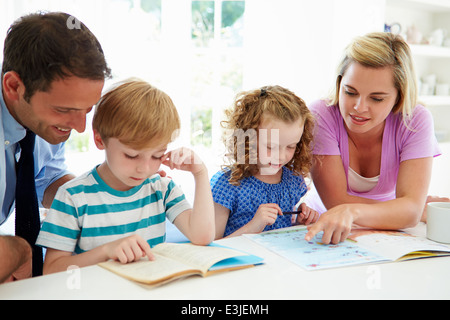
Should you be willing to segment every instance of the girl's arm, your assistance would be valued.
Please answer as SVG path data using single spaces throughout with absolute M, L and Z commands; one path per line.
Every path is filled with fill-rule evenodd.
M 333 207 L 319 217 L 318 222 L 309 229 L 305 239 L 309 240 L 320 231 L 325 231 L 321 242 L 328 243 L 337 243 L 344 240 L 350 231 L 353 223 L 367 227 L 383 229 L 399 229 L 414 226 L 419 222 L 425 203 L 431 175 L 432 159 L 431 157 L 403 161 L 400 165 L 397 181 L 396 192 L 396 199 L 382 202 L 346 195 L 347 188 L 345 175 L 343 171 L 342 162 L 338 164 L 338 156 L 325 156 L 321 158 L 322 164 L 319 169 L 316 163 L 312 172 L 313 179 L 317 189 L 327 208 Z
M 224 238 L 239 236 L 243 234 L 253 233 L 257 233 L 262 232 L 267 225 L 272 225 L 277 219 L 278 215 L 282 215 L 282 211 L 278 205 L 274 203 L 269 203 L 265 204 L 261 204 L 255 214 L 253 218 L 248 223 L 244 225 L 240 228 Z M 220 205 L 216 203 L 214 204 L 216 219 L 216 239 L 223 238 L 224 233 L 228 219 L 230 211 L 229 209 Z

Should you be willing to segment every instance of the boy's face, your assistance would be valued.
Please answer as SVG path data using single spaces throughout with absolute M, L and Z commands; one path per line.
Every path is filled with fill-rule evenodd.
M 162 161 L 167 149 L 167 145 L 160 145 L 153 148 L 138 150 L 133 149 L 123 144 L 116 138 L 109 138 L 106 143 L 101 139 L 99 134 L 94 131 L 94 139 L 98 149 L 105 149 L 105 161 L 98 169 L 99 174 L 108 185 L 114 189 L 122 191 L 128 190 L 143 183 L 143 181 L 158 172 Z

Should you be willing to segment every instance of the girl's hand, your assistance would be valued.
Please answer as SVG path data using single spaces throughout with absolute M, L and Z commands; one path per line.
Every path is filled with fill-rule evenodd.
M 343 204 L 335 207 L 322 214 L 314 225 L 308 227 L 308 232 L 304 238 L 309 242 L 318 232 L 323 231 L 324 233 L 322 239 L 322 243 L 327 244 L 331 243 L 336 244 L 345 240 L 350 232 L 353 223 L 356 216 L 356 206 L 349 204 Z
M 298 224 L 302 224 L 307 225 L 314 223 L 319 219 L 319 213 L 316 211 L 307 206 L 305 203 L 301 203 L 300 207 L 299 208 L 300 213 L 298 214 L 295 222 Z
M 151 251 L 148 243 L 139 235 L 136 234 L 131 236 L 108 243 L 103 246 L 109 259 L 117 260 L 124 264 L 126 263 L 140 260 L 143 257 L 147 256 L 149 260 L 154 260 L 154 257 Z
M 173 150 L 164 155 L 162 159 L 164 159 L 161 163 L 167 166 L 172 170 L 175 169 L 191 172 L 194 176 L 195 175 L 206 170 L 206 167 L 201 159 L 195 152 L 187 148 L 183 147 L 178 149 Z
M 278 215 L 282 215 L 282 210 L 277 204 L 273 203 L 266 204 L 261 204 L 258 209 L 253 218 L 248 224 L 253 232 L 262 232 L 264 228 L 268 225 L 272 225 L 277 219 Z

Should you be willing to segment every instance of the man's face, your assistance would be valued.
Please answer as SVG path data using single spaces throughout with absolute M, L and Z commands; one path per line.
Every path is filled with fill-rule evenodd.
M 57 144 L 65 141 L 69 138 L 72 128 L 81 133 L 84 131 L 86 126 L 86 114 L 89 113 L 100 98 L 104 83 L 104 80 L 91 80 L 72 76 L 67 78 L 55 80 L 52 84 L 48 92 L 36 91 L 31 98 L 29 103 L 23 99 L 23 93 L 19 92 L 20 96 L 14 112 L 16 117 L 16 120 L 48 142 L 52 144 Z

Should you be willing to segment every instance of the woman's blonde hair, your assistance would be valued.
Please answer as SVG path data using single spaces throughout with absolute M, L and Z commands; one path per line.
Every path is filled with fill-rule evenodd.
M 258 171 L 257 162 L 251 159 L 257 159 L 257 148 L 253 147 L 250 139 L 238 139 L 235 133 L 236 131 L 247 132 L 251 131 L 256 132 L 263 119 L 263 115 L 289 123 L 292 123 L 301 118 L 303 120 L 304 128 L 302 136 L 296 147 L 294 155 L 290 162 L 285 165 L 297 175 L 304 175 L 308 174 L 312 163 L 312 146 L 314 122 L 313 117 L 304 101 L 292 92 L 280 86 L 266 86 L 259 89 L 239 93 L 237 96 L 233 106 L 224 112 L 228 119 L 222 122 L 222 126 L 226 129 L 225 133 L 232 133 L 224 137 L 224 141 L 227 148 L 227 156 L 231 163 L 225 167 L 230 168 L 231 173 L 229 182 L 234 185 L 239 185 L 241 179 L 256 174 Z M 238 161 L 239 150 L 244 150 L 244 161 Z
M 176 108 L 168 95 L 144 81 L 132 79 L 119 84 L 114 88 L 102 96 L 96 107 L 92 125 L 94 130 L 98 131 L 103 140 L 107 141 L 108 138 L 117 138 L 122 143 L 132 148 L 137 150 L 154 147 L 171 142 L 176 136 L 180 127 L 180 121 Z
M 417 102 L 417 84 L 413 61 L 411 56 L 411 52 L 408 45 L 401 36 L 383 32 L 374 32 L 366 35 L 357 37 L 349 44 L 344 53 L 344 57 L 338 67 L 335 87 L 332 91 L 329 98 L 329 105 L 337 105 L 339 102 L 339 95 L 341 80 L 350 65 L 355 62 L 367 67 L 376 68 L 391 67 L 393 71 L 394 85 L 398 92 L 397 101 L 392 110 L 393 113 L 401 112 L 404 120 L 410 117 Z

